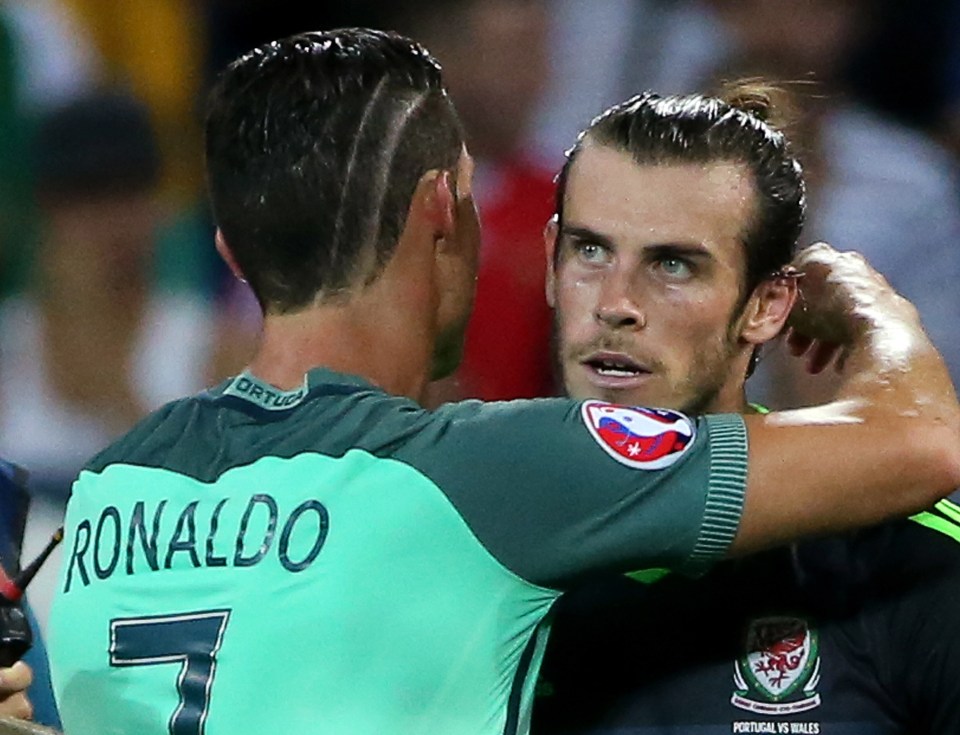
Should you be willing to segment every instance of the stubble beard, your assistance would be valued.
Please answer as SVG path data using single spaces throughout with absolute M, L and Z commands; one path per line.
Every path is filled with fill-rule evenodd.
M 728 332 L 719 341 L 711 345 L 711 349 L 698 351 L 691 367 L 672 395 L 684 398 L 675 409 L 690 415 L 698 415 L 710 411 L 730 377 L 730 372 L 737 349 L 736 342 Z

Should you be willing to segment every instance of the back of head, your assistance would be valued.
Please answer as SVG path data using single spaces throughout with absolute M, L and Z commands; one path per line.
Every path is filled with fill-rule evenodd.
M 786 101 L 785 93 L 771 86 L 749 80 L 728 85 L 718 98 L 697 95 L 667 96 L 645 93 L 612 107 L 593 120 L 570 151 L 560 176 L 557 197 L 557 214 L 562 219 L 566 177 L 570 167 L 584 144 L 589 142 L 629 153 L 639 165 L 734 163 L 745 166 L 751 175 L 756 196 L 752 219 L 742 236 L 746 252 L 745 298 L 761 280 L 790 262 L 795 251 L 805 216 L 805 189 L 801 167 L 780 127 L 786 120 L 777 116 L 774 98 L 779 95 Z
M 211 93 L 206 125 L 208 185 L 215 219 L 237 262 L 265 311 L 280 313 L 294 312 L 316 301 L 332 300 L 375 279 L 391 256 L 405 224 L 407 212 L 418 181 L 427 170 L 455 168 L 463 137 L 456 114 L 443 88 L 439 66 L 423 47 L 394 33 L 362 29 L 301 34 L 260 46 L 236 60 L 225 70 Z

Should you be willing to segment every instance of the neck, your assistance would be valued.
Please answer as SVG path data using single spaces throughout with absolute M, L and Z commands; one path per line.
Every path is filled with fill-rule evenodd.
M 703 413 L 728 413 L 745 414 L 754 412 L 747 399 L 743 383 L 726 388 L 722 388 L 717 394 L 702 410 Z
M 727 362 L 727 369 L 724 379 L 714 395 L 707 400 L 702 402 L 697 413 L 729 413 L 744 414 L 754 412 L 747 400 L 745 385 L 748 369 L 753 353 L 752 345 L 746 345 L 733 352 Z
M 385 312 L 371 305 L 368 299 L 360 298 L 346 305 L 327 305 L 313 306 L 293 314 L 268 314 L 265 318 L 260 344 L 248 369 L 259 378 L 281 389 L 290 390 L 301 386 L 305 372 L 320 367 L 363 377 L 388 393 L 421 400 L 430 376 L 432 358 L 430 330 L 418 328 L 415 321 L 404 319 L 400 308 Z

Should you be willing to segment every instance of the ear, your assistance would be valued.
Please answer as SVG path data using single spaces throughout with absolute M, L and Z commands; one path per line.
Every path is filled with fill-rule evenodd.
M 476 217 L 472 193 L 472 184 L 474 169 L 474 162 L 464 146 L 461 152 L 455 173 L 448 170 L 429 170 L 422 176 L 414 195 L 411 212 L 420 216 L 421 224 L 429 229 L 438 245 L 447 246 L 454 242 L 460 218 L 471 216 Z
M 781 333 L 796 300 L 798 291 L 796 278 L 788 277 L 774 277 L 762 281 L 754 290 L 744 310 L 740 326 L 740 338 L 752 345 L 760 345 L 771 340 Z
M 543 236 L 546 255 L 546 280 L 545 285 L 546 299 L 548 304 L 551 308 L 555 308 L 556 302 L 556 288 L 555 255 L 556 248 L 559 229 L 558 222 L 558 218 L 555 213 L 548 221 L 543 232 Z
M 454 190 L 453 178 L 450 171 L 445 170 L 438 173 L 428 190 L 427 211 L 435 233 L 438 237 L 438 244 L 446 244 L 451 235 L 455 232 L 457 226 L 458 208 L 457 196 Z
M 243 283 L 246 283 L 246 279 L 235 258 L 220 228 L 217 227 L 215 237 L 215 246 L 218 253 L 225 262 L 234 276 Z
M 475 163 L 473 158 L 463 144 L 457 165 L 456 191 L 458 199 L 463 200 L 473 200 L 473 195 L 472 187 L 475 169 Z
M 456 229 L 456 201 L 450 172 L 433 169 L 424 173 L 417 185 L 409 208 L 405 230 L 418 233 L 420 237 L 428 236 L 434 243 L 444 243 Z

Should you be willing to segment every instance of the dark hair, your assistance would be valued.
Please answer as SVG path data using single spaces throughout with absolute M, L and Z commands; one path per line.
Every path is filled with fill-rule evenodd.
M 432 169 L 455 168 L 464 135 L 443 86 L 439 65 L 422 46 L 394 33 L 363 29 L 341 29 L 297 35 L 258 47 L 231 63 L 212 90 L 206 122 L 206 148 L 208 184 L 214 216 L 237 262 L 265 311 L 283 313 L 298 310 L 317 298 L 329 300 L 359 284 L 374 281 L 392 254 L 405 224 L 411 198 L 422 175 Z
M 593 120 L 570 150 L 558 178 L 555 210 L 562 223 L 565 188 L 571 165 L 587 141 L 629 153 L 638 164 L 704 163 L 729 162 L 745 165 L 751 174 L 756 195 L 754 215 L 743 237 L 746 254 L 745 300 L 761 281 L 789 263 L 795 251 L 805 217 L 805 188 L 801 167 L 783 133 L 772 125 L 773 97 L 782 91 L 750 80 L 729 85 L 722 98 L 696 95 L 662 97 L 652 93 L 641 94 L 609 109 Z
M 86 94 L 46 113 L 39 119 L 33 144 L 35 181 L 38 190 L 44 198 L 87 198 L 131 192 L 148 191 L 159 183 L 161 171 L 161 155 L 147 105 L 123 89 L 102 89 Z

